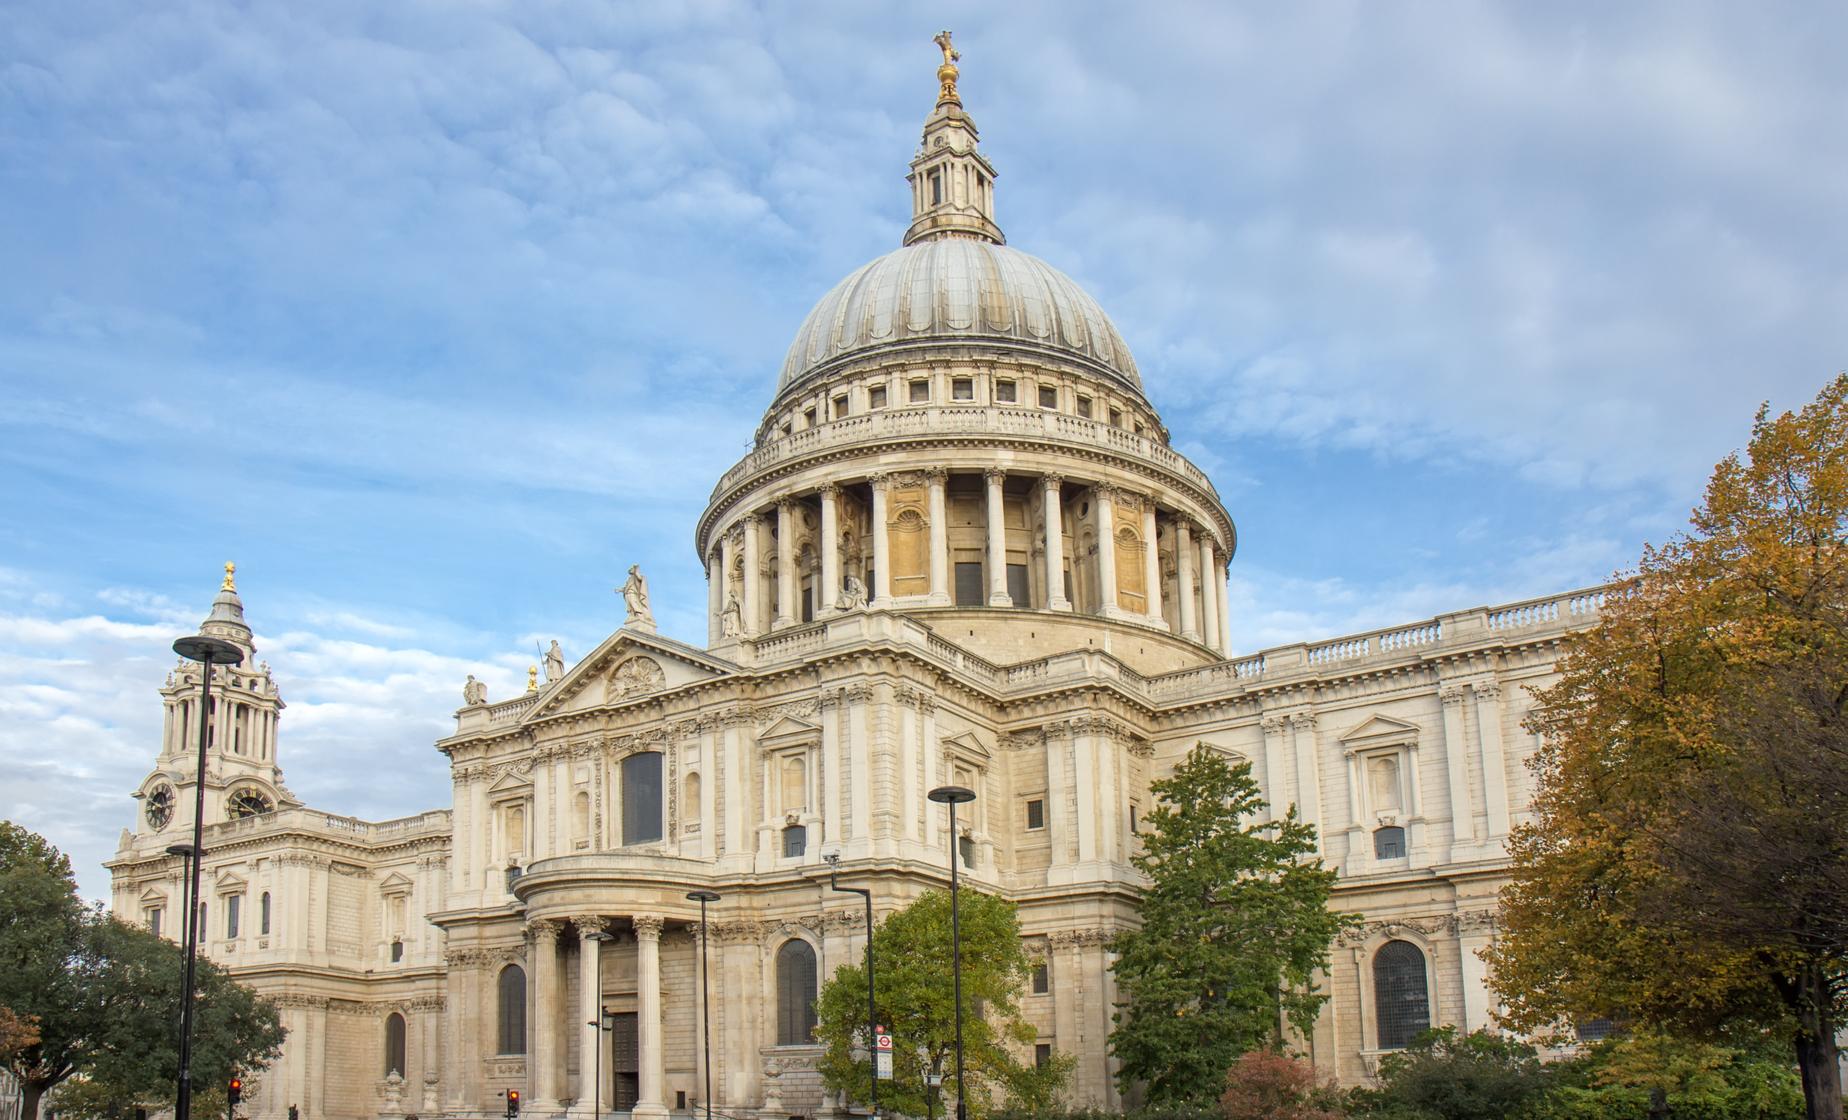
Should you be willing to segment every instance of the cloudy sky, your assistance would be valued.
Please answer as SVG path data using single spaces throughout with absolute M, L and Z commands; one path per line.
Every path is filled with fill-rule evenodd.
M 1831 4 L 926 4 L 922 5 L 318 0 L 0 0 L 0 811 L 71 850 L 92 895 L 158 742 L 158 687 L 172 638 L 197 626 L 228 558 L 287 701 L 281 755 L 293 789 L 321 808 L 384 817 L 446 803 L 441 736 L 468 671 L 511 693 L 542 639 L 580 655 L 621 622 L 621 572 L 642 563 L 667 633 L 702 641 L 704 588 L 690 533 L 714 479 L 744 451 L 801 315 L 840 275 L 895 246 L 909 216 L 902 176 L 934 94 L 935 30 L 952 26 L 1010 242 L 1071 274 L 1112 312 L 1182 450 L 1211 471 L 1242 529 L 1231 600 L 1241 649 L 1321 637 L 1598 582 L 1681 525 L 1714 461 L 1742 444 L 1757 405 L 1798 406 L 1848 362 L 1848 78 L 1839 60 L 1848 11 Z

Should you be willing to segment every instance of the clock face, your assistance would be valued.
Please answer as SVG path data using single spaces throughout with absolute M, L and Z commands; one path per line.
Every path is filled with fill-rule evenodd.
M 155 830 L 163 829 L 171 821 L 175 794 L 169 786 L 161 785 L 152 790 L 145 798 L 145 817 L 150 827 Z
M 230 796 L 227 806 L 228 817 L 235 819 L 265 814 L 272 812 L 272 806 L 266 797 L 256 789 L 246 788 L 237 791 Z

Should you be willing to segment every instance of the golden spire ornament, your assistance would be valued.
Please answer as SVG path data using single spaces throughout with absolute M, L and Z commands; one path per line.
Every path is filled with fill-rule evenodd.
M 537 691 L 537 679 L 538 669 L 536 665 L 529 666 L 528 673 L 528 682 L 526 691 L 530 693 Z
M 224 567 L 224 576 L 221 585 L 221 591 L 235 592 L 235 562 L 225 562 Z
M 932 40 L 942 50 L 942 62 L 937 72 L 940 84 L 938 104 L 947 103 L 961 105 L 956 83 L 960 74 L 956 63 L 960 58 L 960 53 L 952 47 L 951 38 L 952 33 L 948 30 L 942 30 Z

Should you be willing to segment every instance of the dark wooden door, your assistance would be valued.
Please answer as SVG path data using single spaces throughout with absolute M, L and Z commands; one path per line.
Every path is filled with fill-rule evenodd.
M 611 1037 L 612 1102 L 615 1111 L 624 1112 L 631 1111 L 639 1098 L 639 1030 L 637 1013 L 613 1013 Z

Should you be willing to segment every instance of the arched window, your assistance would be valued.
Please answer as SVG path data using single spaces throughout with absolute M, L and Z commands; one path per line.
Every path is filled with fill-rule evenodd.
M 815 1005 L 817 989 L 817 964 L 814 950 L 805 940 L 791 939 L 779 949 L 776 957 L 778 1024 L 777 1045 L 807 1045 L 813 1042 L 813 1031 L 817 1024 Z
M 1403 827 L 1393 826 L 1384 826 L 1373 832 L 1376 859 L 1397 859 L 1406 857 L 1405 834 Z
M 269 892 L 263 892 L 260 897 L 260 926 L 259 933 L 263 936 L 269 936 L 271 929 L 271 897 Z
M 701 820 L 702 781 L 699 772 L 692 772 L 687 774 L 682 784 L 682 793 L 683 803 L 681 811 L 681 818 L 683 829 L 689 826 L 697 828 Z
M 662 788 L 662 755 L 656 751 L 632 754 L 623 760 L 621 767 L 623 815 L 622 822 L 622 844 L 629 845 L 662 840 L 663 797 Z
M 1373 966 L 1376 1013 L 1378 1020 L 1378 1044 L 1381 1049 L 1401 1049 L 1430 1027 L 1429 995 L 1424 954 L 1414 945 L 1400 939 L 1383 944 L 1376 954 Z
M 526 980 L 523 970 L 518 965 L 509 965 L 500 972 L 498 983 L 498 1052 L 503 1055 L 522 1055 L 526 1053 Z
M 385 1076 L 395 1072 L 401 1076 L 405 1075 L 406 1024 L 402 1015 L 395 1012 L 388 1016 L 385 1025 Z

